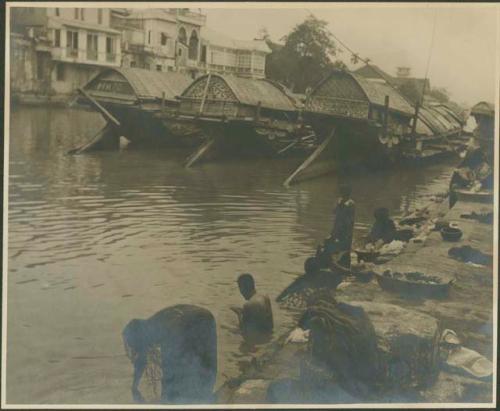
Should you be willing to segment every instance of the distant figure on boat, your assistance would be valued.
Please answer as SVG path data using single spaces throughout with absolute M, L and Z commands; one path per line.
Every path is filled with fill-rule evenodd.
M 292 282 L 286 289 L 282 291 L 276 299 L 277 302 L 283 303 L 290 308 L 305 308 L 307 300 L 310 296 L 319 289 L 327 289 L 333 292 L 343 280 L 343 276 L 328 270 L 321 269 L 320 263 L 317 257 L 310 257 L 305 260 L 304 267 L 305 273 Z
M 127 355 L 134 366 L 134 372 L 132 388 L 132 394 L 135 402 L 145 402 L 138 385 L 147 367 L 157 365 L 161 370 L 161 403 L 208 403 L 213 401 L 213 388 L 216 380 L 217 368 L 217 346 L 216 323 L 214 318 L 210 311 L 193 305 L 175 305 L 161 310 L 148 319 L 132 319 L 123 330 L 122 336 Z M 160 354 L 157 360 L 158 364 L 150 364 L 154 352 L 159 349 Z
M 333 253 L 338 255 L 337 262 L 344 267 L 349 268 L 350 266 L 350 255 L 351 251 L 354 225 L 355 205 L 354 201 L 350 198 L 351 194 L 351 187 L 346 184 L 342 184 L 339 188 L 340 194 L 340 198 L 334 211 L 334 217 L 333 228 L 331 234 Z
M 386 244 L 392 242 L 396 237 L 397 232 L 395 223 L 389 216 L 389 211 L 386 207 L 376 208 L 374 215 L 375 221 L 368 236 L 368 241 L 374 243 L 381 242 L 382 244 Z
M 246 301 L 242 308 L 238 307 L 230 307 L 238 316 L 240 329 L 245 340 L 251 343 L 259 343 L 266 342 L 272 334 L 273 328 L 273 317 L 271 303 L 268 296 L 257 294 L 254 279 L 251 274 L 246 273 L 240 275 L 237 281 L 240 292 Z
M 449 204 L 451 209 L 457 200 L 456 194 L 453 190 L 462 189 L 468 189 L 474 192 L 485 190 L 492 190 L 494 181 L 493 176 L 493 170 L 491 164 L 491 154 L 482 148 L 478 142 L 476 142 L 468 148 L 463 160 L 455 170 L 450 181 L 450 189 Z

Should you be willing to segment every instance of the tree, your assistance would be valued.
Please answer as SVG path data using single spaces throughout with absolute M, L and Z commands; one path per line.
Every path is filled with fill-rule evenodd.
M 332 62 L 331 58 L 336 56 L 340 51 L 337 47 L 332 35 L 327 26 L 327 22 L 310 15 L 305 21 L 298 25 L 287 35 L 282 39 L 285 45 L 281 46 L 272 42 L 268 35 L 266 41 L 272 52 L 268 57 L 266 65 L 266 75 L 270 78 L 283 83 L 297 93 L 302 93 L 309 87 L 313 86 L 324 77 L 335 67 L 346 67 L 341 61 Z
M 411 103 L 415 104 L 418 102 L 420 103 L 422 99 L 422 89 L 418 87 L 416 83 L 411 81 L 407 81 L 402 84 L 398 87 L 398 89 L 404 97 L 406 97 Z
M 429 93 L 429 95 L 437 100 L 442 103 L 446 103 L 449 102 L 450 98 L 448 90 L 444 88 L 433 88 Z

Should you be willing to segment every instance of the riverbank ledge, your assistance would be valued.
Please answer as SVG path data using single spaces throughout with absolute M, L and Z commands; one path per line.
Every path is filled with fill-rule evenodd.
M 451 370 L 445 366 L 440 354 L 440 339 L 443 329 L 453 330 L 463 346 L 476 351 L 491 362 L 493 357 L 493 267 L 453 259 L 448 252 L 453 247 L 470 246 L 487 255 L 493 255 L 493 226 L 463 216 L 493 211 L 493 205 L 460 201 L 449 211 L 445 201 L 434 201 L 425 212 L 427 220 L 423 221 L 420 240 L 408 243 L 401 253 L 384 264 L 376 266 L 376 271 L 381 273 L 389 267 L 410 266 L 428 274 L 455 278 L 448 295 L 438 299 L 411 297 L 383 290 L 374 278 L 369 283 L 354 281 L 344 283 L 336 292 L 337 301 L 362 307 L 373 324 L 385 374 L 384 389 L 376 399 L 356 398 L 342 389 L 328 376 L 314 377 L 308 353 L 307 342 L 286 341 L 292 329 L 282 335 L 260 356 L 254 359 L 239 377 L 227 381 L 217 392 L 218 403 L 249 404 L 277 402 L 292 403 L 422 402 L 426 403 L 463 402 L 490 403 L 493 394 L 491 378 L 480 379 Z M 439 231 L 430 230 L 430 221 L 437 218 L 458 225 L 464 234 L 458 242 L 444 242 Z M 304 384 L 306 374 L 308 383 Z

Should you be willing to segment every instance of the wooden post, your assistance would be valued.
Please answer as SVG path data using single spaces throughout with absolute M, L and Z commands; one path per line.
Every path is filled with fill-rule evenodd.
M 310 134 L 310 135 L 303 137 L 299 137 L 295 140 L 293 141 L 285 147 L 277 152 L 278 155 L 280 155 L 284 153 L 297 144 L 303 140 L 314 136 L 314 134 Z
M 162 92 L 161 107 L 161 112 L 163 113 L 165 109 L 165 97 L 166 95 L 164 91 Z
M 216 138 L 212 137 L 203 142 L 202 145 L 198 148 L 196 150 L 191 156 L 189 156 L 186 162 L 186 168 L 190 167 L 202 157 L 212 146 L 215 142 L 215 139 Z
M 207 77 L 207 82 L 205 86 L 203 95 L 202 100 L 200 104 L 200 108 L 199 113 L 201 115 L 203 111 L 204 106 L 208 91 L 209 84 L 211 77 L 211 73 L 209 73 Z
M 77 148 L 68 151 L 67 154 L 80 154 L 85 152 L 118 148 L 119 146 L 119 135 L 115 126 L 108 122 L 103 128 L 99 130 L 91 140 L 87 143 Z
M 413 120 L 412 128 L 411 133 L 411 137 L 414 142 L 416 139 L 416 127 L 418 119 L 419 111 L 420 107 L 420 103 L 418 100 L 415 107 L 415 112 Z
M 119 121 L 113 116 L 100 104 L 82 88 L 78 88 L 77 90 L 91 102 L 103 115 L 108 121 L 109 122 L 113 123 L 117 126 L 120 127 L 121 125 Z
M 383 133 L 385 139 L 387 136 L 388 125 L 389 107 L 389 96 L 387 95 L 385 96 L 384 107 L 384 114 L 383 129 Z
M 314 160 L 322 153 L 329 144 L 333 138 L 335 133 L 335 125 L 331 131 L 330 135 L 317 147 L 314 151 L 287 179 L 284 183 L 284 186 L 288 188 L 293 181 L 301 173 L 308 167 L 309 167 Z

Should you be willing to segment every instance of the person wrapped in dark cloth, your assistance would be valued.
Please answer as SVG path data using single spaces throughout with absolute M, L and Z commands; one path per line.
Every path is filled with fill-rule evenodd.
M 308 257 L 304 264 L 304 269 L 305 273 L 299 277 L 280 293 L 276 300 L 278 302 L 289 308 L 306 308 L 308 298 L 320 289 L 335 290 L 339 284 L 343 281 L 344 277 L 340 274 L 321 268 L 320 262 L 317 257 Z
M 298 322 L 299 327 L 305 330 L 310 330 L 309 345 L 312 363 L 327 370 L 344 390 L 357 397 L 368 398 L 379 389 L 382 378 L 376 335 L 373 325 L 362 308 L 338 302 L 332 296 L 330 292 L 319 291 L 310 297 L 308 307 Z
M 351 252 L 354 226 L 355 208 L 355 202 L 350 198 L 352 189 L 348 184 L 341 184 L 339 188 L 340 196 L 334 211 L 333 228 L 331 232 L 330 241 L 326 246 L 328 246 L 337 263 L 344 267 L 349 268 L 351 261 L 350 253 Z
M 153 367 L 158 367 L 160 371 L 161 389 L 160 403 L 182 403 L 187 404 L 208 403 L 213 401 L 213 388 L 215 384 L 217 369 L 217 345 L 216 322 L 211 312 L 203 308 L 192 305 L 175 305 L 162 310 L 147 319 L 134 319 L 129 322 L 122 332 L 122 336 L 126 352 L 134 367 L 133 381 L 131 390 L 135 401 L 141 403 L 145 401 L 139 389 L 140 381 L 145 371 Z

